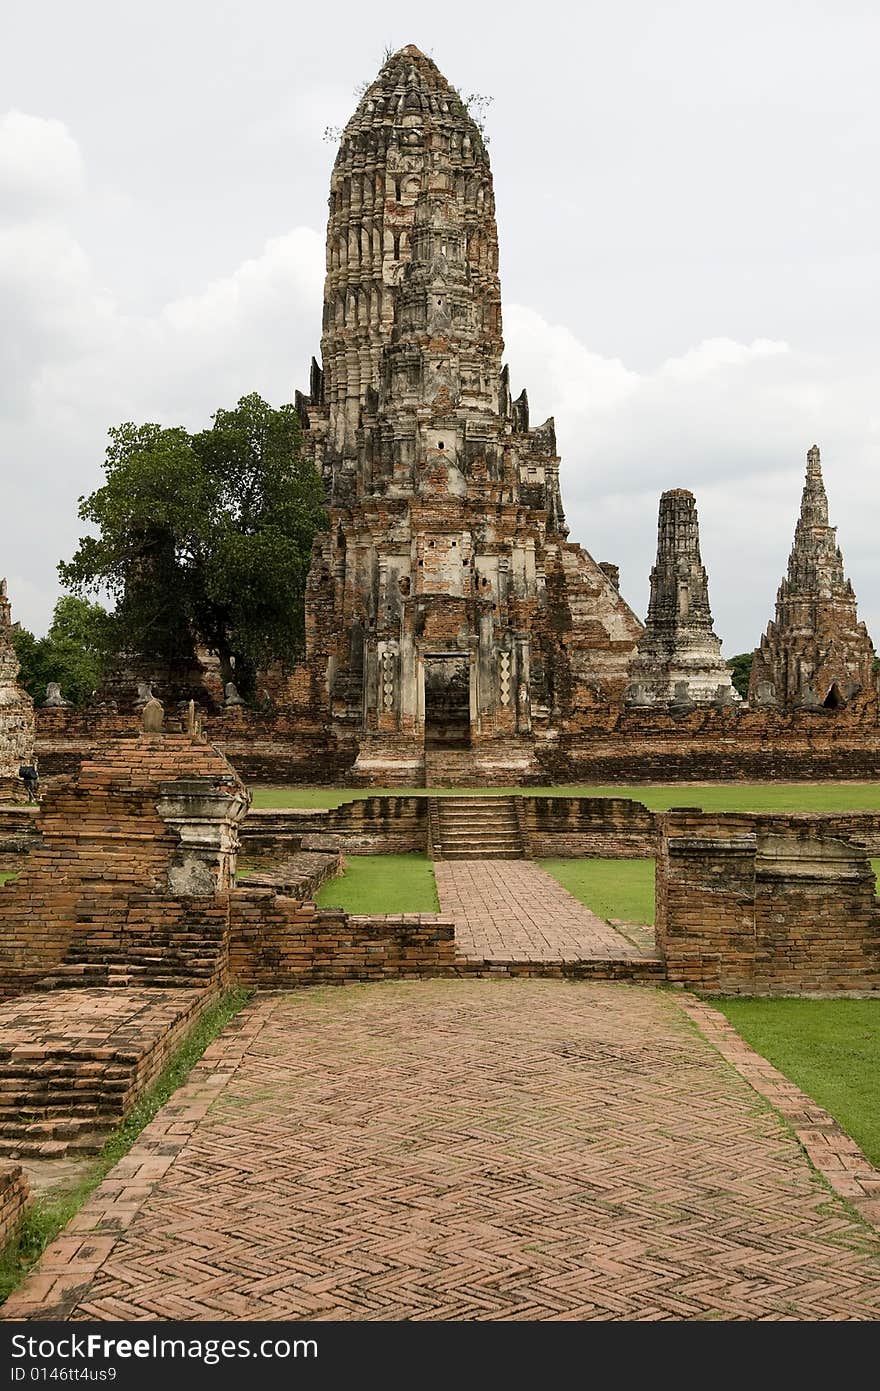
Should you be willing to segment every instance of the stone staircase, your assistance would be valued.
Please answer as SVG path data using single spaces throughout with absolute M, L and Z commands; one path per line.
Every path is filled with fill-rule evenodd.
M 518 821 L 515 798 L 499 796 L 454 796 L 430 798 L 431 846 L 434 859 L 522 859 L 526 857 L 525 845 Z

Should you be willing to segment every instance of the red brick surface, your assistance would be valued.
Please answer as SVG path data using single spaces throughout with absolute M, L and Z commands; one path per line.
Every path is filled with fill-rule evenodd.
M 538 981 L 435 981 L 260 997 L 208 1051 L 186 1087 L 164 1108 L 3 1309 L 6 1318 L 141 1319 L 877 1319 L 880 1315 L 880 1235 L 860 1221 L 814 1172 L 789 1127 L 686 1019 L 675 996 L 639 987 Z

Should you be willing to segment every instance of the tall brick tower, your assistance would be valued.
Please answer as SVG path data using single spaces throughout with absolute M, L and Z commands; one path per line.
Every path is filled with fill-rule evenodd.
M 321 367 L 313 359 L 309 395 L 297 397 L 308 446 L 326 482 L 331 529 L 317 540 L 307 590 L 307 662 L 325 694 L 335 736 L 357 748 L 357 771 L 381 781 L 443 775 L 450 762 L 523 774 L 534 768 L 534 750 L 580 708 L 621 699 L 640 624 L 617 591 L 615 567 L 600 568 L 586 552 L 567 541 L 553 420 L 531 429 L 526 392 L 513 401 L 502 356 L 501 306 L 492 178 L 484 138 L 457 93 L 420 50 L 410 45 L 389 58 L 345 128 L 331 179 Z
M 708 596 L 708 577 L 700 555 L 698 514 L 694 494 L 685 489 L 674 489 L 662 494 L 659 507 L 657 556 L 650 578 L 650 598 L 645 631 L 639 640 L 637 654 L 630 668 L 630 683 L 626 701 L 633 705 L 732 703 L 741 699 L 732 686 L 731 672 L 721 655 L 721 643 L 714 631 Z
M 814 445 L 808 452 L 805 484 L 787 572 L 778 589 L 775 621 L 770 622 L 753 659 L 749 695 L 750 702 L 787 708 L 841 708 L 858 696 L 875 700 L 874 648 L 864 623 L 858 620 L 856 597 L 851 583 L 845 576 L 841 551 L 836 541 L 836 528 L 828 524 L 828 503 L 822 474 L 819 447 Z

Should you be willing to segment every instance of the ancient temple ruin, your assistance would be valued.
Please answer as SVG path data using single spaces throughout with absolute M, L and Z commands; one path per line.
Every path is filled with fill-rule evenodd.
M 491 170 L 482 134 L 458 95 L 428 58 L 412 45 L 390 56 L 345 129 L 331 179 L 321 367 L 313 360 L 309 396 L 297 396 L 308 448 L 326 480 L 332 528 L 316 542 L 306 599 L 307 663 L 326 693 L 333 731 L 357 749 L 356 772 L 422 775 L 425 749 L 448 755 L 504 742 L 506 763 L 528 770 L 533 743 L 552 735 L 575 711 L 621 701 L 641 624 L 617 591 L 617 572 L 567 540 L 553 419 L 533 428 L 525 390 L 514 400 L 503 353 L 497 236 Z
M 18 776 L 19 766 L 33 762 L 35 731 L 33 701 L 18 683 L 19 663 L 11 638 L 12 626 L 10 602 L 7 595 L 7 582 L 4 578 L 0 582 L 0 801 L 21 796 L 23 786 Z
M 777 592 L 775 620 L 771 621 L 754 656 L 750 680 L 749 699 L 753 705 L 789 708 L 840 708 L 859 698 L 873 702 L 876 698 L 875 652 L 865 625 L 858 618 L 856 597 L 851 583 L 845 576 L 841 551 L 836 541 L 836 528 L 828 524 L 828 505 L 822 473 L 819 447 L 814 445 L 807 454 L 806 479 L 787 572 Z
M 730 670 L 721 654 L 721 642 L 715 633 L 709 604 L 707 572 L 701 561 L 698 516 L 694 495 L 684 488 L 664 492 L 659 504 L 657 557 L 650 578 L 650 597 L 646 628 L 639 640 L 637 653 L 630 666 L 630 684 L 625 698 L 632 706 L 730 704 L 741 699 L 732 684 Z

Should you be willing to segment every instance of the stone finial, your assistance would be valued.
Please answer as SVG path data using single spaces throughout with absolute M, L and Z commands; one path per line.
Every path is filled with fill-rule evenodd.
M 235 684 L 231 680 L 224 686 L 224 707 L 227 708 L 239 706 L 243 706 L 245 702 L 238 692 Z
M 46 691 L 44 703 L 44 708 L 68 708 L 73 704 L 62 696 L 60 684 L 56 682 L 49 682 L 46 687 Z
M 164 706 L 152 695 L 143 708 L 141 717 L 142 721 L 142 727 L 145 733 L 160 734 L 164 732 Z

